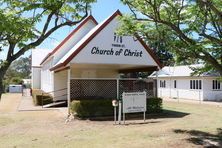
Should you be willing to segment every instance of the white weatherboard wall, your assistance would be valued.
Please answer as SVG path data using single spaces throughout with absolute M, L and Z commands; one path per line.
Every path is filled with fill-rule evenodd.
M 40 84 L 41 80 L 41 68 L 35 67 L 33 67 L 32 70 L 32 82 L 31 82 L 33 90 L 34 89 L 40 89 L 41 87 L 41 82 Z
M 220 90 L 214 90 L 212 89 L 213 81 L 214 80 L 216 80 L 216 78 L 208 77 L 210 78 L 205 77 L 203 81 L 204 81 L 203 86 L 204 91 L 203 96 L 204 100 L 222 100 L 222 88 Z M 222 87 L 222 83 L 221 82 L 221 87 Z
M 54 72 L 51 72 L 50 69 L 52 66 L 53 59 L 52 58 L 48 60 L 48 62 L 47 60 L 43 66 L 42 64 L 41 75 L 41 89 L 46 92 L 49 92 L 54 91 Z
M 215 81 L 214 82 L 219 78 L 219 74 L 216 72 L 213 73 L 211 72 L 204 73 L 199 76 L 191 74 L 195 71 L 191 70 L 194 68 L 200 68 L 204 66 L 205 65 L 199 64 L 193 64 L 195 65 L 191 65 L 171 66 L 172 67 L 166 66 L 158 71 L 158 96 L 162 97 L 163 98 L 177 98 L 182 99 L 199 100 L 222 101 L 222 83 L 220 82 L 220 88 L 219 90 L 219 85 L 216 89 L 214 84 L 214 90 L 213 87 L 213 80 Z M 191 89 L 190 86 L 190 80 L 198 80 L 198 85 L 200 84 L 199 81 L 201 81 L 201 89 Z M 166 83 L 166 87 L 160 87 L 160 81 L 164 82 L 164 79 Z M 156 73 L 154 72 L 148 77 L 155 78 L 156 78 Z M 176 80 L 176 88 L 174 88 L 174 80 Z
M 199 90 L 200 89 L 194 90 L 195 89 L 190 89 L 190 80 L 203 80 L 199 78 L 192 78 L 192 79 L 184 77 L 180 78 L 176 77 L 171 77 L 173 78 L 158 78 L 158 95 L 159 97 L 168 98 L 178 98 L 182 99 L 199 100 L 203 100 L 203 89 Z M 164 81 L 165 79 L 166 83 L 166 87 L 164 88 L 160 87 L 160 81 Z M 177 84 L 177 88 L 174 88 L 174 80 L 176 80 Z
M 109 24 L 90 41 L 71 62 L 72 63 L 91 63 L 97 64 L 101 63 L 106 64 L 122 64 L 131 65 L 149 66 L 154 66 L 158 65 L 156 63 L 139 41 L 133 37 L 129 36 L 123 36 L 122 39 L 122 43 L 115 41 L 114 40 L 114 33 L 116 30 L 118 26 L 118 19 L 114 18 Z M 113 53 L 112 55 L 102 54 L 95 54 L 96 49 L 101 50 L 105 50 L 109 51 L 112 49 Z M 142 50 L 142 54 L 140 58 L 140 56 L 130 56 L 124 55 L 124 51 L 126 55 L 127 54 L 126 50 L 133 52 L 137 51 L 136 52 L 140 53 Z M 114 44 L 118 44 L 124 46 L 122 47 L 116 47 L 112 45 Z
M 55 73 L 54 74 L 54 89 L 56 92 L 54 94 L 55 100 L 66 100 L 67 98 L 66 94 L 67 94 L 67 70 L 63 71 Z
M 50 51 L 51 50 L 43 49 L 32 49 L 32 67 L 31 71 L 32 71 L 31 79 L 32 89 L 40 89 L 41 87 L 41 69 L 40 64 L 43 59 Z

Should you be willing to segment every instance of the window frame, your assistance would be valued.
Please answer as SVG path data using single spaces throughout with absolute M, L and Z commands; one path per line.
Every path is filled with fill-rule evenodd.
M 221 82 L 218 80 L 214 79 L 213 81 L 212 79 L 212 90 L 222 90 L 221 87 Z
M 194 79 L 190 80 L 190 90 L 202 90 L 202 80 L 198 79 Z
M 177 80 L 174 80 L 174 88 L 177 88 Z

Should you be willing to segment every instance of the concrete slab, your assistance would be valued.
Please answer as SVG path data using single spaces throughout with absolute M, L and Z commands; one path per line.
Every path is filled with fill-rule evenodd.
M 33 103 L 33 101 L 31 96 L 22 96 L 21 99 L 20 104 L 18 106 L 17 110 L 20 111 L 37 111 L 52 110 L 61 110 L 60 107 L 54 108 L 44 108 L 41 106 L 35 106 Z

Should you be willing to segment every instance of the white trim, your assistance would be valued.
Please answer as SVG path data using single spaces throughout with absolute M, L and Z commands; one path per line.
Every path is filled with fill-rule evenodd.
M 70 80 L 79 80 L 77 79 L 86 80 L 116 80 L 118 78 L 70 78 Z
M 71 81 L 72 79 L 75 80 L 79 79 L 84 80 L 118 80 L 116 79 L 123 80 L 154 80 L 151 78 L 146 78 L 142 79 L 138 78 L 70 78 Z
M 70 100 L 71 102 L 70 93 L 70 79 L 71 71 L 69 68 L 67 71 L 67 96 L 68 110 L 68 114 L 69 116 L 71 112 L 70 111 L 70 102 L 71 104 Z

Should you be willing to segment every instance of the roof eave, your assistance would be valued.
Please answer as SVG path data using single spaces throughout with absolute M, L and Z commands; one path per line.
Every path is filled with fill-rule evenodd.
M 75 33 L 79 30 L 90 20 L 92 20 L 97 26 L 98 24 L 98 23 L 95 18 L 91 15 L 90 15 L 84 19 L 70 34 L 57 46 L 56 45 L 56 49 L 55 47 L 52 52 L 51 52 L 44 58 L 40 64 L 41 65 L 50 57 L 64 45 Z

